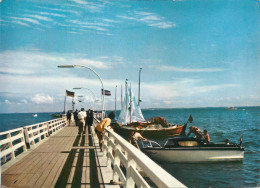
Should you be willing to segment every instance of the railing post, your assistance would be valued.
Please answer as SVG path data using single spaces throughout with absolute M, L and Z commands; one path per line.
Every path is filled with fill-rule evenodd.
M 11 133 L 9 133 L 7 134 L 7 138 L 9 138 L 9 140 L 8 145 L 10 149 L 11 147 L 11 154 L 10 152 L 11 158 L 12 159 L 16 158 L 15 157 L 15 154 L 13 149 L 13 145 L 11 137 Z
M 108 140 L 107 141 L 108 134 L 109 133 L 105 130 L 103 138 L 103 144 L 102 146 L 103 148 L 102 147 L 103 151 L 103 155 L 106 156 L 108 152 L 106 148 L 107 147 L 103 147 L 106 146 L 107 146 Z
M 133 188 L 135 187 L 135 183 L 131 173 L 131 167 L 136 168 L 136 163 L 128 154 L 128 161 L 126 169 L 126 187 L 129 188 Z
M 25 140 L 26 143 L 28 148 L 30 147 L 30 140 L 29 137 L 30 139 L 27 128 L 25 127 L 23 127 Z
M 21 137 L 21 142 L 23 142 L 24 143 L 23 147 L 23 151 L 27 151 L 25 139 L 24 129 L 21 129 L 20 133 L 18 133 L 23 135 L 22 139 Z
M 121 147 L 117 142 L 116 146 L 114 159 L 114 163 L 112 164 L 114 164 L 113 175 L 113 182 L 118 182 L 119 180 L 119 176 L 117 172 L 116 171 L 115 165 L 116 167 L 117 165 L 120 169 L 120 161 L 121 163 L 119 155 L 119 151 L 121 151 Z
M 108 153 L 106 154 L 111 154 L 109 155 L 113 156 L 113 150 L 112 146 L 109 145 L 108 148 Z M 111 166 L 112 161 L 110 157 L 108 157 L 107 160 L 107 166 Z M 109 140 L 112 142 L 114 142 L 114 138 L 111 136 L 110 135 Z

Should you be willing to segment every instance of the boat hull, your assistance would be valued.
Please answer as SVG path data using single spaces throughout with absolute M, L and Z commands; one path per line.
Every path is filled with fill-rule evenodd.
M 242 161 L 244 157 L 244 152 L 242 149 L 236 148 L 230 149 L 226 148 L 220 149 L 222 148 L 213 148 L 215 149 L 210 148 L 198 149 L 200 148 L 186 149 L 150 149 L 148 148 L 143 150 L 146 154 L 155 160 L 160 161 L 173 163 L 184 162 L 189 162 L 193 163 L 198 162 L 209 162 L 230 161 Z
M 148 138 L 153 138 L 168 137 L 182 134 L 185 127 L 184 125 L 177 125 L 179 126 L 164 128 L 154 129 L 150 129 L 142 128 L 138 130 L 138 132 L 142 132 L 143 137 Z M 120 133 L 118 134 L 129 136 L 132 131 L 136 131 L 137 130 L 133 127 L 121 126 L 123 127 L 116 127 L 114 128 L 115 132 Z

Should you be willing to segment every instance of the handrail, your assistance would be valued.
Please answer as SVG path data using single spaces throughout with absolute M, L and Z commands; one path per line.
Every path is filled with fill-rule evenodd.
M 111 129 L 105 127 L 105 131 L 103 135 L 103 147 L 104 155 L 107 155 L 108 166 L 111 162 L 113 165 L 113 182 L 118 182 L 119 179 L 122 182 L 123 186 L 129 188 L 134 188 L 136 184 L 139 187 L 150 187 L 148 183 L 144 179 L 139 172 L 139 168 L 159 187 L 186 187 L 182 183 L 168 173 L 142 152 L 135 147 Z M 121 171 L 120 165 L 124 166 L 126 170 L 126 175 Z M 94 133 L 96 131 L 91 131 Z M 94 120 L 98 121 L 97 119 Z
M 2 160 L 4 164 L 5 164 L 11 160 L 15 159 L 16 155 L 16 150 L 22 148 L 22 149 L 21 153 L 26 151 L 37 143 L 38 144 L 40 144 L 42 140 L 44 140 L 49 136 L 56 134 L 59 131 L 64 127 L 67 126 L 67 121 L 65 115 L 64 117 L 31 125 L 29 125 L 14 129 L 8 131 L 0 132 L 0 136 L 2 137 L 0 140 L 0 148 L 1 156 L 0 160 Z M 9 158 L 7 157 L 10 156 Z

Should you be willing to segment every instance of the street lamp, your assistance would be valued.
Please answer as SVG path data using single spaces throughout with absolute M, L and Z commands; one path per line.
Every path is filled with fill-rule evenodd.
M 86 89 L 91 92 L 94 97 L 94 109 L 92 110 L 95 110 L 95 104 L 96 98 L 94 92 L 88 88 L 82 87 L 76 87 L 78 88 L 73 88 L 74 90 L 85 89 Z M 82 97 L 83 97 L 83 96 L 82 95 Z
M 77 67 L 86 68 L 90 70 L 96 74 L 96 75 L 99 79 L 101 83 L 102 89 L 102 114 L 101 118 L 103 119 L 104 111 L 104 92 L 105 92 L 103 83 L 101 78 L 96 71 L 86 66 L 80 65 L 58 65 L 58 68 L 73 68 Z

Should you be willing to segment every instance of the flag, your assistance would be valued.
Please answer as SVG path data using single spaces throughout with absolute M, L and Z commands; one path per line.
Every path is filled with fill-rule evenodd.
M 193 121 L 192 115 L 190 115 L 188 119 L 188 120 L 191 124 Z
M 70 97 L 74 97 L 74 92 L 73 92 L 66 90 L 66 95 Z
M 102 94 L 102 96 L 104 92 L 104 95 L 109 96 L 111 96 L 111 92 L 108 90 L 104 90 L 104 91 L 103 93 L 103 89 L 101 89 Z

